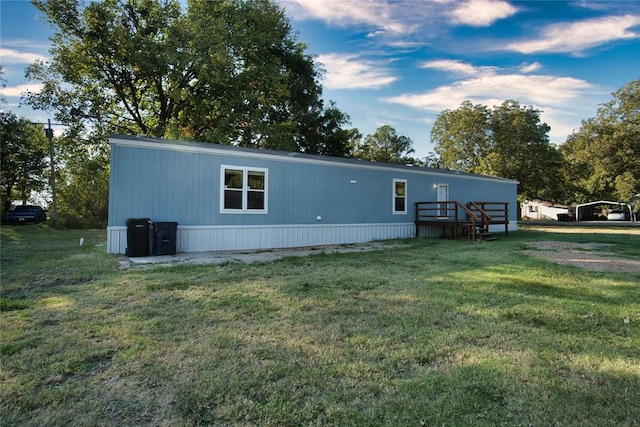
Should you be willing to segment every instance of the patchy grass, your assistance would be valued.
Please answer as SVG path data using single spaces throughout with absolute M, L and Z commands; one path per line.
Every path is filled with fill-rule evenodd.
M 146 270 L 117 270 L 117 258 L 105 254 L 104 231 L 55 231 L 45 227 L 2 227 L 2 315 L 0 425 L 334 425 L 637 425 L 640 418 L 640 275 L 629 273 L 594 273 L 525 255 L 526 242 L 546 240 L 610 243 L 602 249 L 636 260 L 640 255 L 640 235 L 564 234 L 522 231 L 488 244 L 437 240 L 409 240 L 390 250 L 343 254 L 321 254 L 264 264 L 160 267 Z

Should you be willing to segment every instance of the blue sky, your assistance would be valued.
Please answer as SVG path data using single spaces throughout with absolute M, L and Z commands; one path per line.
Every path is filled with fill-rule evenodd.
M 325 99 L 336 101 L 338 107 L 351 116 L 353 126 L 366 135 L 387 123 L 413 140 L 417 156 L 423 157 L 433 150 L 429 135 L 434 120 L 443 109 L 456 109 L 465 99 L 492 107 L 509 98 L 542 110 L 542 120 L 551 125 L 550 140 L 558 145 L 587 118 L 594 116 L 599 105 L 611 99 L 611 92 L 640 77 L 640 2 L 636 0 L 616 1 L 392 0 L 276 0 L 285 10 L 294 30 L 325 70 L 323 81 Z M 35 59 L 47 57 L 49 30 L 38 11 L 27 1 L 0 0 L 0 62 L 4 67 L 7 87 L 1 91 L 7 102 L 2 108 L 38 121 L 46 121 L 47 112 L 34 112 L 21 104 L 19 95 L 24 89 L 39 89 L 24 79 L 24 67 Z

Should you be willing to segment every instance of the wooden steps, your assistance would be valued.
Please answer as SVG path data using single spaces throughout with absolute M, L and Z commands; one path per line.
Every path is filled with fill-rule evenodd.
M 420 230 L 426 228 L 432 230 L 436 230 L 437 236 L 478 241 L 494 241 L 498 238 L 489 231 L 491 225 L 504 224 L 505 228 L 505 234 L 508 234 L 508 202 L 468 202 L 465 206 L 457 201 L 429 201 L 415 203 L 415 215 L 416 237 L 420 237 Z
M 496 237 L 493 233 L 487 232 L 484 232 L 480 233 L 476 233 L 476 240 L 487 241 L 494 241 L 498 240 L 497 235 Z

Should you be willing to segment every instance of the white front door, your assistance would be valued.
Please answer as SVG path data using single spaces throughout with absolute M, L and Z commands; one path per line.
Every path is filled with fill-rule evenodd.
M 437 189 L 437 202 L 449 202 L 449 188 L 448 184 L 438 184 Z M 448 203 L 442 203 L 438 206 L 440 206 L 439 217 L 448 217 L 447 207 Z

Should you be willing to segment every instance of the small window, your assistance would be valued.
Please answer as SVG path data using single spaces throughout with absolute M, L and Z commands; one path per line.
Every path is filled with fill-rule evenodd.
M 407 180 L 393 179 L 393 214 L 407 214 Z
M 243 207 L 243 170 L 227 169 L 224 172 L 224 209 L 237 209 L 241 210 Z
M 266 173 L 263 171 L 255 171 L 249 170 L 247 172 L 248 178 L 247 209 L 252 210 L 265 210 L 265 179 Z
M 221 191 L 221 212 L 226 213 L 267 213 L 267 169 L 255 168 L 248 168 L 222 165 L 221 170 L 221 180 L 223 184 Z

